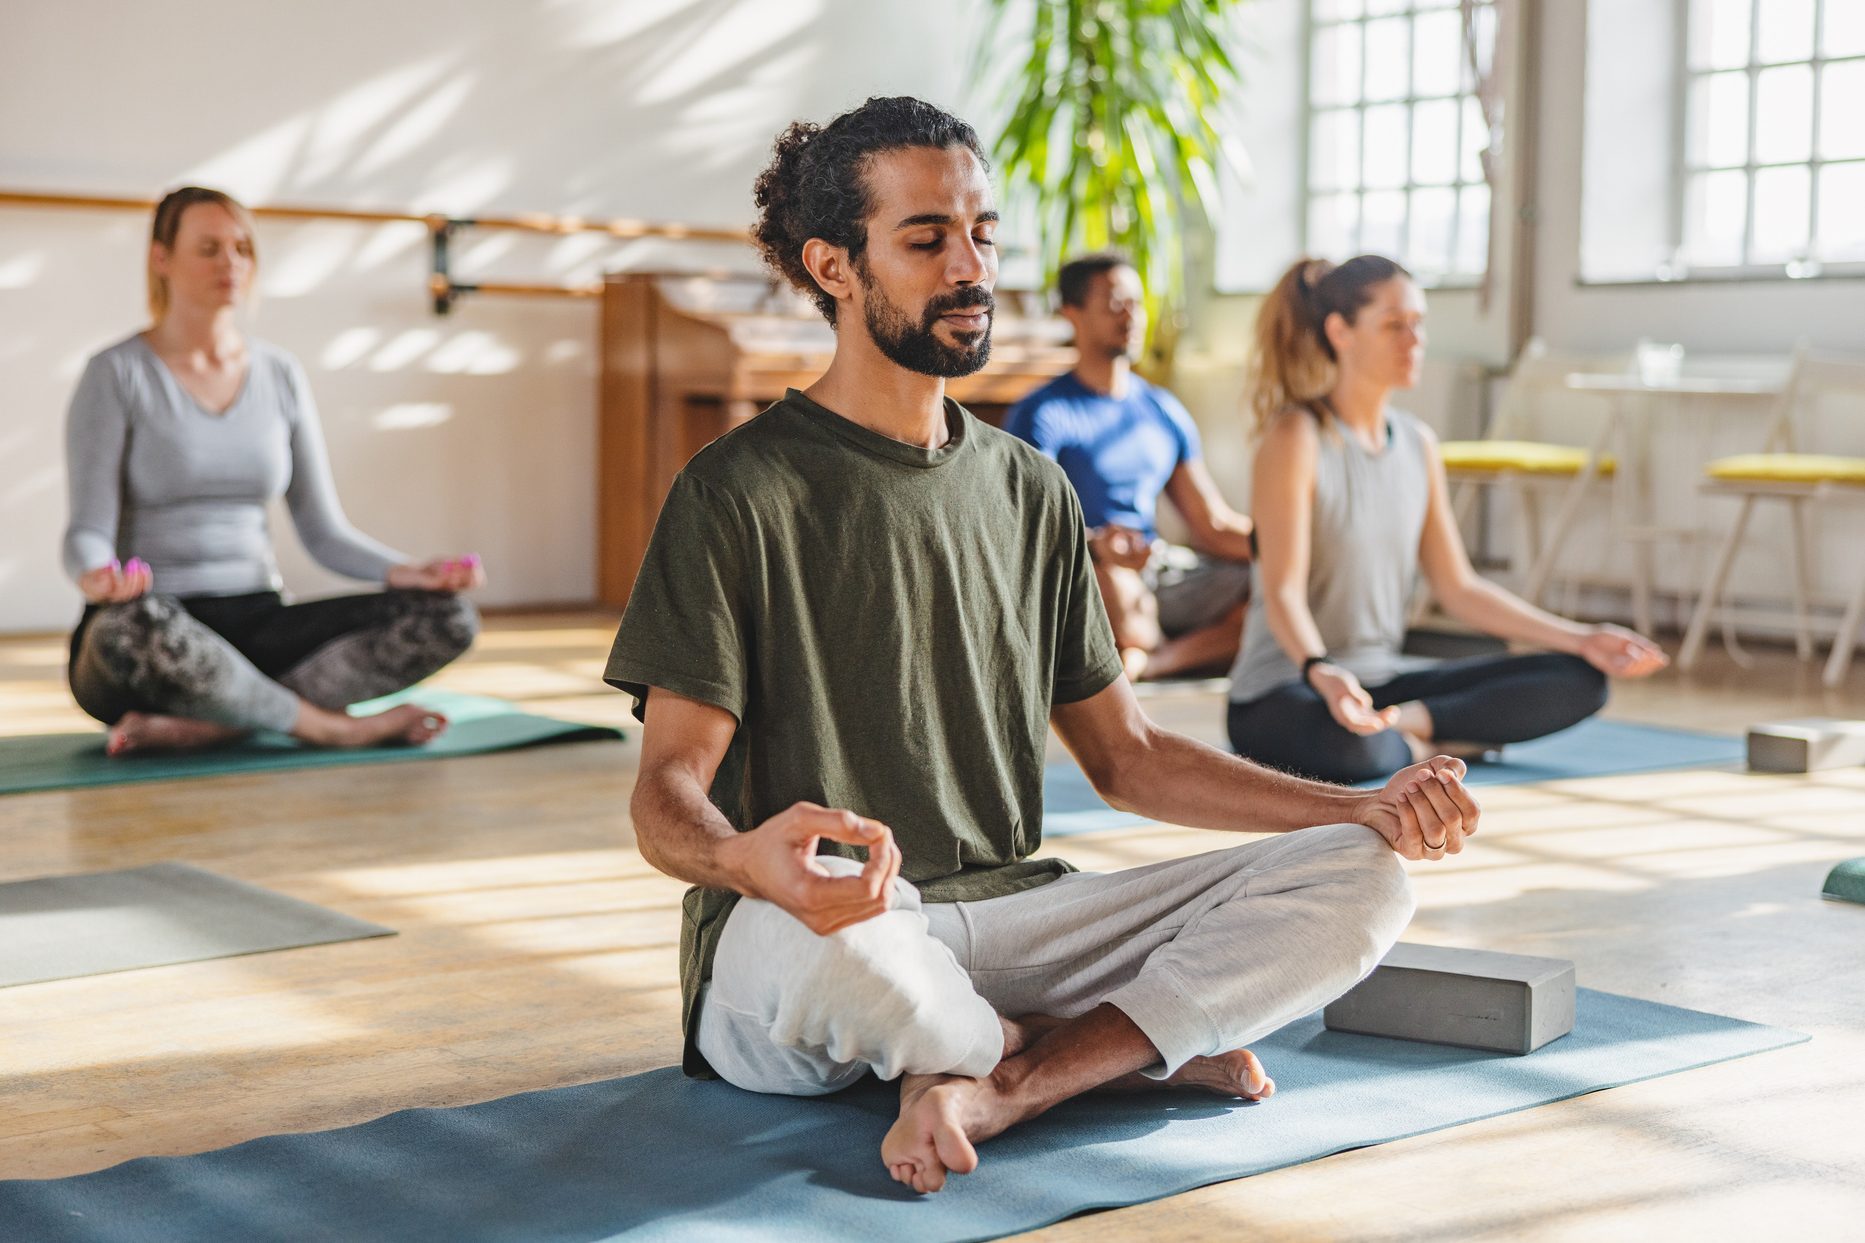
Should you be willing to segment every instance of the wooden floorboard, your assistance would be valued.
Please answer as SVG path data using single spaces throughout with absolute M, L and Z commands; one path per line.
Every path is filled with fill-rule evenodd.
M 137 1156 L 201 1151 L 267 1134 L 347 1125 L 408 1106 L 457 1104 L 650 1069 L 676 1060 L 678 884 L 653 872 L 633 849 L 627 810 L 639 743 L 576 744 L 481 758 L 0 796 L 0 880 L 179 859 L 397 928 L 392 937 L 0 990 L 0 1178 L 75 1174 Z M 1809 1044 L 1058 1224 L 1040 1238 L 1845 1238 L 1865 1219 L 1865 907 L 1820 902 L 1819 880 L 1835 860 L 1865 854 L 1865 769 L 1796 777 L 1699 770 L 1484 789 L 1485 831 L 1461 858 L 1412 867 L 1420 901 L 1411 939 L 1574 957 L 1583 984 L 1810 1031 Z M 534 711 L 625 724 L 626 699 L 599 683 L 613 617 L 561 614 L 494 620 L 474 654 L 439 679 L 447 688 L 510 696 Z M 1865 674 L 1834 695 L 1788 653 L 1764 650 L 1748 671 L 1715 654 L 1698 675 L 1618 688 L 1611 713 L 1629 719 L 1732 732 L 1759 718 L 1814 714 L 1865 715 Z M 0 639 L 0 734 L 92 728 L 62 689 L 62 638 Z M 1058 850 L 1083 867 L 1114 869 L 1226 845 L 1214 834 L 1168 829 L 1067 838 Z M 1222 738 L 1222 698 L 1205 688 L 1149 695 L 1155 718 L 1215 743 Z

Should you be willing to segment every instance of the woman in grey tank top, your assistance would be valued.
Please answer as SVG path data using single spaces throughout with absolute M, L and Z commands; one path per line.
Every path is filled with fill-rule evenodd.
M 70 517 L 64 540 L 64 564 L 87 602 L 71 644 L 70 682 L 79 706 L 109 726 L 109 753 L 211 746 L 266 728 L 324 747 L 426 742 L 447 726 L 443 715 L 414 705 L 353 717 L 347 706 L 410 686 L 466 651 L 476 633 L 476 613 L 457 593 L 484 581 L 476 557 L 417 563 L 353 529 L 337 501 L 314 405 L 301 367 L 287 352 L 243 335 L 234 318 L 257 270 L 252 221 L 243 207 L 222 193 L 190 186 L 167 196 L 156 210 L 148 265 L 152 327 L 92 357 L 72 401 L 67 428 Z M 306 550 L 325 568 L 390 589 L 297 605 L 284 604 L 267 528 L 266 506 L 282 495 Z
M 1352 782 L 1384 777 L 1433 749 L 1484 750 L 1566 729 L 1604 706 L 1607 676 L 1644 677 L 1668 662 L 1652 641 L 1616 626 L 1576 624 L 1541 610 L 1474 574 L 1455 522 L 1434 435 L 1422 422 L 1388 404 L 1392 391 L 1415 385 L 1423 353 L 1424 297 L 1402 267 L 1380 256 L 1361 256 L 1338 266 L 1305 258 L 1285 273 L 1259 313 L 1251 404 L 1261 438 L 1255 461 L 1252 507 L 1259 546 L 1242 650 L 1233 669 L 1228 731 L 1235 751 L 1265 764 L 1325 780 Z M 1401 655 L 1408 602 L 1421 569 L 1444 611 L 1480 632 L 1547 651 L 1434 663 Z

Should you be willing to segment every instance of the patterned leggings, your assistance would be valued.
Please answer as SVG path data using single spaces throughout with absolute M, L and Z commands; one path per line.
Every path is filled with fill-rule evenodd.
M 477 612 L 465 598 L 445 593 L 391 590 L 287 606 L 275 591 L 235 596 L 148 596 L 121 604 L 87 607 L 72 637 L 68 680 L 80 708 L 108 725 L 132 710 L 186 717 L 246 729 L 290 730 L 297 719 L 299 699 L 331 710 L 406 688 L 442 668 L 467 650 L 478 632 Z

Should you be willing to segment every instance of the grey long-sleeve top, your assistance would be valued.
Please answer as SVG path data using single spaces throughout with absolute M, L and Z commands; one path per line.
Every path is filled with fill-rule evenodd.
M 279 588 L 281 581 L 268 532 L 267 504 L 283 494 L 302 544 L 318 563 L 339 574 L 381 583 L 390 567 L 409 558 L 353 529 L 338 503 L 317 412 L 301 365 L 283 349 L 251 339 L 247 377 L 231 406 L 219 415 L 202 408 L 138 334 L 90 358 L 71 405 L 67 423 L 69 522 L 63 542 L 63 565 L 73 579 L 116 560 L 139 556 L 151 566 L 155 591 L 172 595 L 233 595 Z

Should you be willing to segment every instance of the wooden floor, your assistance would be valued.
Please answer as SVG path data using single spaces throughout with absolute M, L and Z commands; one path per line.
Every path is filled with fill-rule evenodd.
M 651 871 L 633 850 L 627 808 L 637 752 L 634 739 L 483 758 L 0 797 L 0 880 L 182 860 L 400 929 L 401 936 L 0 990 L 0 1178 L 69 1175 L 143 1155 L 197 1152 L 268 1134 L 357 1123 L 406 1106 L 457 1104 L 640 1071 L 676 1060 L 678 884 Z M 1834 861 L 1865 854 L 1865 768 L 1790 778 L 1699 771 L 1484 789 L 1484 833 L 1460 859 L 1413 866 L 1420 902 L 1410 939 L 1575 958 L 1582 984 L 1807 1030 L 1812 1043 L 1053 1226 L 1041 1238 L 1689 1239 L 1858 1238 L 1865 1224 L 1865 908 L 1819 900 L 1820 879 Z M 494 622 L 473 655 L 439 680 L 454 689 L 503 695 L 560 715 L 623 723 L 626 700 L 598 683 L 613 618 L 560 614 Z M 1865 671 L 1838 695 L 1819 694 L 1816 671 L 1777 651 L 1746 671 L 1719 657 L 1690 681 L 1673 674 L 1618 690 L 1611 712 L 1621 718 L 1724 730 L 1787 714 L 1865 715 Z M 60 639 L 0 640 L 0 734 L 89 727 L 63 692 Z M 1062 852 L 1085 868 L 1119 868 L 1228 844 L 1215 834 L 1162 830 L 1068 838 Z M 1221 735 L 1221 699 L 1207 690 L 1152 693 L 1146 703 L 1158 719 L 1215 742 Z

